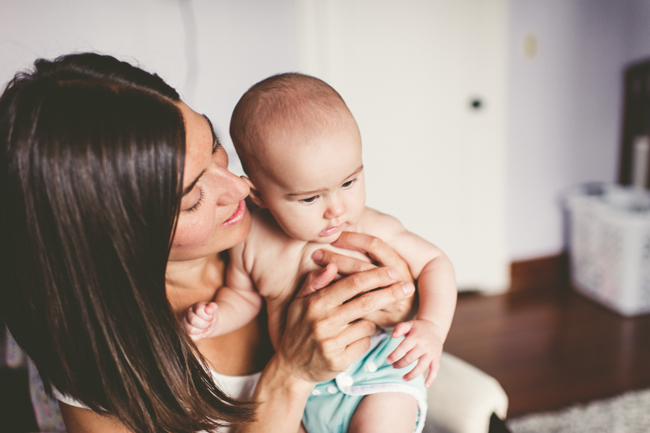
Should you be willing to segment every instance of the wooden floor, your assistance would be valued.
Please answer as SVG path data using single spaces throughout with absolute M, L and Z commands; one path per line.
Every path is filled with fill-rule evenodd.
M 524 289 L 497 296 L 461 295 L 452 327 L 444 349 L 495 377 L 502 385 L 510 399 L 509 418 L 532 412 L 557 409 L 577 403 L 612 396 L 628 390 L 650 387 L 650 315 L 633 318 L 623 318 L 573 292 L 565 284 L 533 289 Z M 29 403 L 26 371 L 8 370 L 0 367 L 0 431 L 35 431 L 35 419 Z
M 456 315 L 445 346 L 446 351 L 476 366 L 496 378 L 508 394 L 510 403 L 508 419 L 528 413 L 556 409 L 577 403 L 612 396 L 625 391 L 650 387 L 650 315 L 633 318 L 624 318 L 577 294 L 564 284 L 521 290 L 497 296 L 460 295 Z

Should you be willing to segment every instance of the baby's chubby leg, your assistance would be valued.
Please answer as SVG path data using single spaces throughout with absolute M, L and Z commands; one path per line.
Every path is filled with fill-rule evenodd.
M 350 422 L 349 433 L 411 433 L 414 431 L 418 414 L 418 404 L 414 397 L 400 392 L 382 392 L 384 393 L 371 394 L 364 397 L 357 408 Z

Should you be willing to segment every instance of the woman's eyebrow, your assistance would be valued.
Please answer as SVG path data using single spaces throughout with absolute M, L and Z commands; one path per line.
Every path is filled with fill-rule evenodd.
M 212 123 L 207 115 L 203 114 L 203 116 L 209 124 L 212 135 L 213 141 L 213 149 L 215 149 L 221 145 Z M 205 168 L 196 178 L 196 179 L 185 188 L 182 195 L 183 196 L 187 195 L 193 188 L 205 171 Z
M 205 168 L 196 178 L 196 179 L 183 190 L 183 192 L 182 196 L 184 196 L 188 194 L 194 187 L 202 175 L 204 174 L 205 170 Z
M 207 115 L 203 114 L 203 116 L 209 124 L 213 139 L 214 148 L 221 145 L 220 141 L 217 135 L 212 123 L 208 117 Z

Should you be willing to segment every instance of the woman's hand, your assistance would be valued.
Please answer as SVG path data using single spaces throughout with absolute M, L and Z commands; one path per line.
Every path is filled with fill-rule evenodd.
M 376 265 L 328 250 L 317 250 L 312 257 L 316 263 L 322 266 L 332 263 L 337 265 L 339 274 L 349 275 L 376 268 L 378 266 L 388 266 L 398 271 L 398 281 L 414 283 L 414 281 L 407 263 L 387 244 L 378 238 L 365 234 L 350 232 L 343 232 L 337 241 L 331 244 L 335 247 L 359 251 L 367 255 Z M 412 317 L 417 309 L 417 297 L 409 297 L 363 317 L 382 327 L 392 327 Z
M 362 318 L 409 297 L 414 293 L 414 285 L 409 282 L 398 282 L 399 274 L 395 269 L 383 267 L 356 273 L 331 284 L 338 272 L 337 264 L 329 264 L 322 271 L 310 273 L 289 309 L 285 331 L 277 354 L 292 361 L 294 372 L 308 382 L 319 382 L 332 379 L 339 373 L 346 370 L 351 364 L 369 348 L 369 337 L 375 333 L 376 325 L 372 322 Z
M 289 306 L 286 327 L 277 351 L 264 370 L 255 392 L 254 398 L 258 405 L 256 422 L 241 426 L 239 432 L 292 432 L 298 430 L 306 401 L 316 382 L 333 379 L 337 374 L 345 370 L 370 347 L 370 336 L 374 334 L 376 325 L 363 317 L 411 297 L 416 290 L 411 282 L 399 282 L 399 272 L 393 268 L 381 267 L 359 272 L 332 283 L 338 272 L 337 264 L 329 264 L 324 269 L 310 273 L 295 299 Z

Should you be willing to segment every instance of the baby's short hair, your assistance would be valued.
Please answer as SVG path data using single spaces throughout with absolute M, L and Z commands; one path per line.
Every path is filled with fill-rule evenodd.
M 300 73 L 282 73 L 265 79 L 252 86 L 240 99 L 233 112 L 230 125 L 230 134 L 245 171 L 250 175 L 249 168 L 258 160 L 260 147 L 266 142 L 270 129 L 282 124 L 283 128 L 287 128 L 306 135 L 316 131 L 324 125 L 337 121 L 342 113 L 350 115 L 349 109 L 340 95 L 330 86 L 320 79 Z

